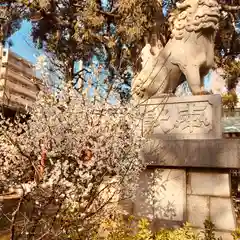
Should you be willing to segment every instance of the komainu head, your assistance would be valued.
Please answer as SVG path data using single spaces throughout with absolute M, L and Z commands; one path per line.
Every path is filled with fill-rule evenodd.
M 220 7 L 216 0 L 186 0 L 181 3 L 177 3 L 177 11 L 172 14 L 169 19 L 170 25 L 172 29 L 172 38 L 178 39 L 182 39 L 188 36 L 189 33 L 194 32 L 200 32 L 204 30 L 209 30 L 215 32 L 218 28 L 219 19 L 220 15 Z

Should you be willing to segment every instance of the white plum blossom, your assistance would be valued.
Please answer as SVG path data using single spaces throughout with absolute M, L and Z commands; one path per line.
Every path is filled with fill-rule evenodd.
M 33 202 L 33 214 L 29 216 L 24 233 L 29 232 L 29 237 L 43 225 L 49 232 L 49 237 L 54 234 L 67 236 L 76 234 L 77 229 L 85 229 L 89 235 L 90 230 L 99 224 L 99 220 L 110 215 L 116 206 L 113 202 L 118 202 L 123 198 L 131 198 L 138 181 L 138 177 L 144 166 L 139 156 L 139 152 L 144 139 L 138 134 L 140 119 L 138 108 L 130 103 L 123 106 L 118 104 L 112 105 L 105 100 L 94 102 L 89 100 L 66 84 L 64 88 L 56 94 L 40 93 L 36 102 L 33 106 L 26 121 L 20 118 L 13 121 L 4 118 L 1 123 L 0 150 L 1 154 L 0 163 L 0 193 L 7 192 L 9 188 L 22 189 L 21 194 L 25 201 Z

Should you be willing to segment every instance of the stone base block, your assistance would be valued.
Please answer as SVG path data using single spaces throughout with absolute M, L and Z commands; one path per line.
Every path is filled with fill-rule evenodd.
M 233 236 L 232 235 L 230 232 L 220 232 L 219 231 L 215 232 L 215 234 L 216 238 L 220 238 L 220 236 L 222 240 L 233 240 Z
M 157 168 L 153 169 L 148 169 L 143 172 L 140 179 L 139 189 L 137 190 L 136 197 L 134 201 L 133 214 L 139 217 L 146 217 L 153 221 L 155 225 L 161 227 L 167 226 L 172 227 L 188 222 L 195 228 L 204 230 L 204 222 L 208 219 L 215 225 L 216 231 L 223 232 L 230 232 L 236 230 L 236 219 L 231 197 L 231 190 L 230 186 L 229 173 L 217 172 L 207 172 L 194 170 L 178 169 L 166 169 Z
M 187 193 L 189 194 L 198 195 L 213 196 L 230 197 L 230 191 L 231 193 L 230 186 L 230 177 L 228 173 L 207 172 L 189 172 L 188 175 L 188 184 Z
M 234 216 L 234 211 L 231 199 L 230 198 L 210 197 L 210 217 L 211 221 L 215 224 L 216 229 L 221 230 L 225 230 L 234 231 L 236 228 L 236 220 Z
M 140 175 L 139 189 L 137 190 L 134 205 L 134 215 L 167 221 L 175 221 L 183 222 L 185 219 L 186 195 L 186 174 L 185 170 L 173 169 L 147 169 Z
M 200 228 L 204 228 L 204 221 L 209 218 L 214 225 L 216 229 L 220 231 L 232 231 L 236 229 L 236 221 L 234 209 L 232 202 L 231 195 L 230 180 L 229 173 L 208 172 L 198 171 L 188 171 L 187 194 L 187 221 L 191 223 L 195 227 Z
M 200 228 L 204 228 L 204 222 L 209 216 L 209 198 L 206 196 L 194 196 L 191 195 L 187 196 L 187 222 L 188 222 L 194 227 Z

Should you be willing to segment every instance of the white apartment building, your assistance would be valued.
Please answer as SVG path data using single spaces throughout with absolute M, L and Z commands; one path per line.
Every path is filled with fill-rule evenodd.
M 18 110 L 22 111 L 28 107 L 31 107 L 32 103 L 36 100 L 36 97 L 39 91 L 40 85 L 40 80 L 36 78 L 34 66 L 31 63 L 12 52 L 8 49 L 0 47 L 0 102 L 1 106 L 3 106 L 13 110 Z

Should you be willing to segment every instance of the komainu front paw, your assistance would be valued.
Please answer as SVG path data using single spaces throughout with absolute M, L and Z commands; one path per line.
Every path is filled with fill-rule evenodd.
M 205 90 L 200 91 L 192 94 L 196 96 L 199 95 L 208 95 L 212 94 L 212 93 Z
M 144 98 L 145 92 L 145 90 L 144 89 L 140 89 L 140 88 L 136 90 L 135 93 L 139 98 Z
M 133 94 L 138 96 L 140 98 L 144 98 L 145 92 L 145 88 L 143 88 L 142 84 L 137 84 L 133 89 Z
M 211 93 L 205 90 L 204 90 L 200 92 L 199 95 L 210 95 Z

